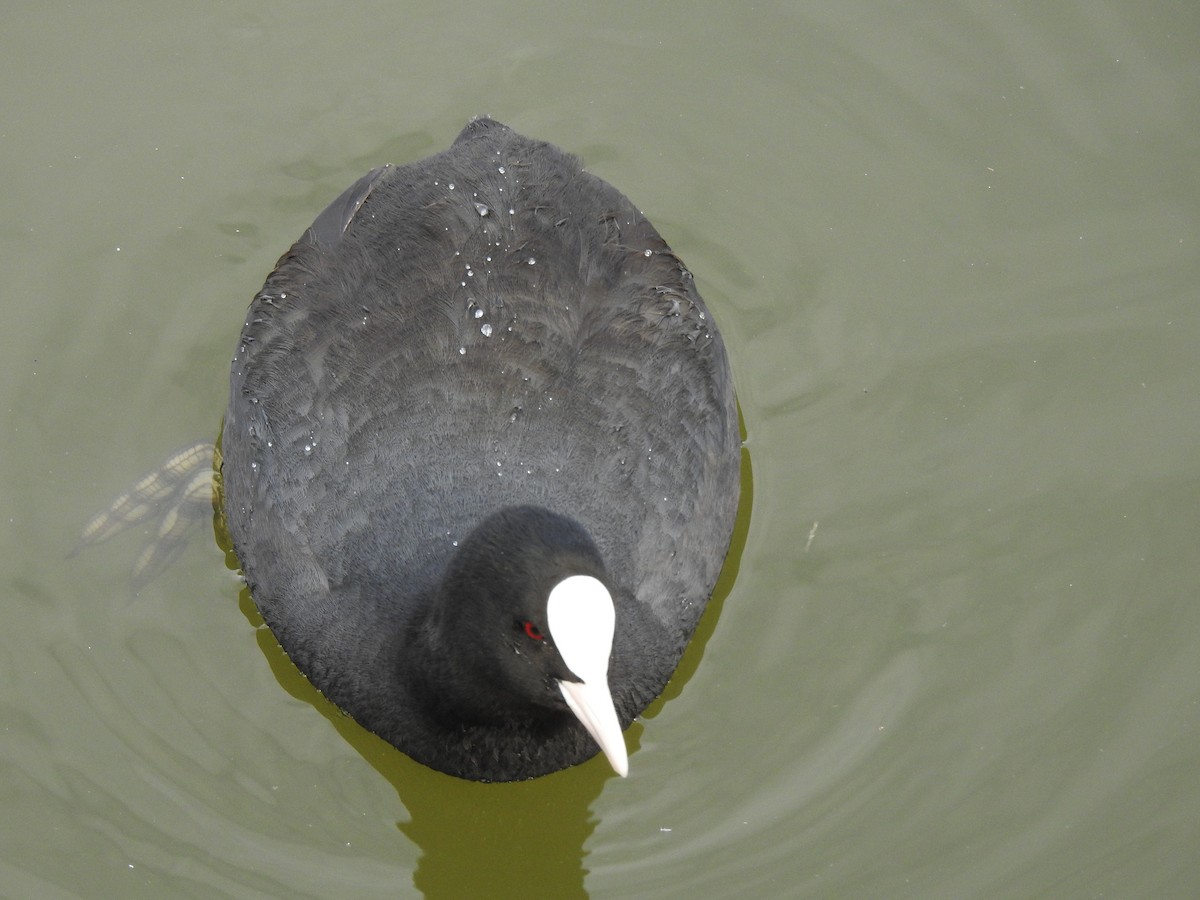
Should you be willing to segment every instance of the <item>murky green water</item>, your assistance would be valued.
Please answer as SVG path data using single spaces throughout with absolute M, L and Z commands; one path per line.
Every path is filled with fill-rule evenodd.
M 1200 14 L 1186 4 L 1123 1 L 1071 6 L 925 2 L 907 5 L 610 3 L 581 12 L 560 4 L 354 4 L 48 5 L 10 13 L 0 34 L 0 144 L 6 216 L 0 230 L 4 449 L 0 666 L 0 895 L 16 897 L 633 897 L 1188 897 L 1200 881 L 1200 364 Z M 413 764 L 320 704 L 261 632 L 215 547 L 203 540 L 138 596 L 128 586 L 136 536 L 65 560 L 86 517 L 174 448 L 216 432 L 243 309 L 278 256 L 333 196 L 371 165 L 414 159 L 448 144 L 470 115 L 483 112 L 571 149 L 636 200 L 692 268 L 725 333 L 737 373 L 754 474 L 754 508 L 737 579 L 666 702 L 632 732 L 629 780 L 608 778 L 602 762 L 521 786 L 466 785 Z

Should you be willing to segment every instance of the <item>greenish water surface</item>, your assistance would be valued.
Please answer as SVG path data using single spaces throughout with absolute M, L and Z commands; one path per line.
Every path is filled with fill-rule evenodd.
M 0 34 L 4 224 L 0 226 L 3 417 L 0 674 L 0 895 L 15 897 L 1192 897 L 1200 880 L 1200 169 L 1200 13 L 1187 4 L 1112 0 L 1089 4 L 607 3 L 578 8 L 560 4 L 50 4 L 11 11 Z M 278 652 L 207 535 L 147 589 L 130 590 L 136 535 L 66 559 L 85 519 L 174 448 L 217 433 L 243 310 L 274 262 L 326 203 L 372 165 L 413 160 L 447 145 L 470 116 L 483 113 L 568 148 L 636 201 L 692 269 L 731 349 L 753 466 L 754 503 L 737 574 L 664 703 L 631 730 L 631 776 L 612 779 L 600 761 L 532 783 L 490 787 L 459 782 L 410 762 L 320 703 Z

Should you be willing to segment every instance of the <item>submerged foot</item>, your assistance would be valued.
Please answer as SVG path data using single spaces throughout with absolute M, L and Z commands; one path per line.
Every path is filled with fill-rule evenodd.
M 147 585 L 166 569 L 181 553 L 198 524 L 211 516 L 214 506 L 213 467 L 214 445 L 204 440 L 174 452 L 155 470 L 145 475 L 87 522 L 71 555 L 87 547 L 102 543 L 133 526 L 157 522 L 155 533 L 137 557 L 132 570 L 132 581 L 135 592 Z

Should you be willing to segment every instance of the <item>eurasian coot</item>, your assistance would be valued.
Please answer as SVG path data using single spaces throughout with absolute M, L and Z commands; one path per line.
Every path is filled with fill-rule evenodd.
M 428 767 L 485 782 L 528 779 L 576 764 L 603 750 L 617 773 L 628 770 L 623 730 L 664 688 L 697 624 L 726 556 L 738 506 L 740 443 L 734 388 L 722 339 L 686 268 L 629 199 L 558 149 L 484 117 L 470 122 L 448 150 L 406 166 L 375 168 L 334 201 L 281 259 L 250 307 L 233 363 L 223 442 L 222 475 L 227 526 L 255 603 L 287 654 L 318 689 L 365 727 Z

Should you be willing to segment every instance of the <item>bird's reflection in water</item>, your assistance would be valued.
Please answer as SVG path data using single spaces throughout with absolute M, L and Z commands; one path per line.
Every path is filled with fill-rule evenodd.
M 257 627 L 260 647 L 278 681 L 290 694 L 312 705 L 328 719 L 342 737 L 394 787 L 409 819 L 397 823 L 398 829 L 422 851 L 412 882 L 425 898 L 512 897 L 542 896 L 568 898 L 585 898 L 586 844 L 597 823 L 590 809 L 607 780 L 623 783 L 600 753 L 587 763 L 531 781 L 495 784 L 473 782 L 442 774 L 417 763 L 362 728 L 321 695 L 293 665 L 259 617 L 247 590 L 242 590 L 241 609 Z M 631 752 L 636 750 L 643 727 L 637 722 L 624 733 Z

